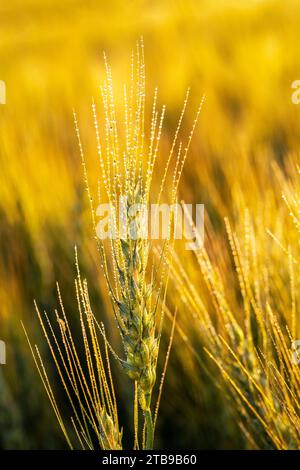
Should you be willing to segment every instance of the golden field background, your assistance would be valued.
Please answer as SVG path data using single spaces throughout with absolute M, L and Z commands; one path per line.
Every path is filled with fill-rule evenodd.
M 33 309 L 33 298 L 50 311 L 57 306 L 55 282 L 59 280 L 67 310 L 74 313 L 74 323 L 76 328 L 76 308 L 74 300 L 74 244 L 78 246 L 82 269 L 90 285 L 95 312 L 111 326 L 110 333 L 114 335 L 113 323 L 94 244 L 72 116 L 73 107 L 77 111 L 90 174 L 95 176 L 97 169 L 96 145 L 91 110 L 92 97 L 98 99 L 100 82 L 104 74 L 103 51 L 107 53 L 112 69 L 118 98 L 129 75 L 130 53 L 140 35 L 144 37 L 149 114 L 154 87 L 159 88 L 159 103 L 168 106 L 158 163 L 164 168 L 164 152 L 170 145 L 187 88 L 191 87 L 191 97 L 181 136 L 189 133 L 197 106 L 204 92 L 206 99 L 181 182 L 180 195 L 187 202 L 205 203 L 206 224 L 205 241 L 208 253 L 221 278 L 234 317 L 242 326 L 246 307 L 241 295 L 225 230 L 224 217 L 228 217 L 233 228 L 244 241 L 245 213 L 250 218 L 256 238 L 257 266 L 250 264 L 249 283 L 264 289 L 268 284 L 267 302 L 290 327 L 292 315 L 296 318 L 296 334 L 300 332 L 297 322 L 297 266 L 298 236 L 281 193 L 295 198 L 294 205 L 297 213 L 297 174 L 300 108 L 291 103 L 291 83 L 299 77 L 298 28 L 300 17 L 300 4 L 296 1 L 207 1 L 161 1 L 43 0 L 12 0 L 0 5 L 0 77 L 7 85 L 7 104 L 0 107 L 0 339 L 7 341 L 7 365 L 0 368 L 0 448 L 61 448 L 65 446 L 34 367 L 20 324 L 21 318 L 47 358 L 47 349 Z M 243 437 L 238 424 L 244 415 L 237 400 L 233 399 L 221 373 L 203 352 L 204 339 L 201 335 L 201 320 L 196 307 L 185 308 L 180 283 L 175 277 L 169 288 L 173 306 L 178 308 L 178 324 L 182 333 L 176 334 L 161 406 L 156 445 L 163 448 L 221 448 L 274 447 L 271 443 Z M 213 310 L 201 271 L 190 254 L 180 253 L 187 275 L 209 312 Z M 116 368 L 117 389 L 124 426 L 131 423 L 128 387 L 119 381 Z M 296 260 L 291 284 L 291 264 L 288 249 Z M 271 231 L 287 250 L 283 251 L 266 230 Z M 289 424 L 285 423 L 284 440 L 289 443 Z M 216 334 L 225 327 L 215 319 Z M 50 371 L 52 362 L 45 359 Z M 293 408 L 297 416 L 298 403 Z

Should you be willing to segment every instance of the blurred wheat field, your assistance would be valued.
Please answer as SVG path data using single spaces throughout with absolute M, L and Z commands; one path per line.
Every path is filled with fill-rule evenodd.
M 6 81 L 7 103 L 0 106 L 0 271 L 1 281 L 0 338 L 7 343 L 7 364 L 0 367 L 0 448 L 62 448 L 66 446 L 53 416 L 36 372 L 20 323 L 25 323 L 31 338 L 39 344 L 54 383 L 58 382 L 33 309 L 33 298 L 50 311 L 57 307 L 55 282 L 59 281 L 67 312 L 74 312 L 74 244 L 78 247 L 82 271 L 89 283 L 94 312 L 104 321 L 117 348 L 118 340 L 96 252 L 72 116 L 74 107 L 78 116 L 90 176 L 97 172 L 96 142 L 91 111 L 92 97 L 99 98 L 99 84 L 104 73 L 103 50 L 107 54 L 112 67 L 117 101 L 121 101 L 123 86 L 130 72 L 130 53 L 139 37 L 143 35 L 145 47 L 147 107 L 149 115 L 154 88 L 158 87 L 158 103 L 167 107 L 158 163 L 163 171 L 164 156 L 170 147 L 187 88 L 191 88 L 190 101 L 181 131 L 182 139 L 186 138 L 202 95 L 206 93 L 206 101 L 192 143 L 179 189 L 180 197 L 188 202 L 205 204 L 205 251 L 197 257 L 178 250 L 169 289 L 167 305 L 170 310 L 178 308 L 177 325 L 161 405 L 155 446 L 166 448 L 299 448 L 298 426 L 300 382 L 298 368 L 289 362 L 291 340 L 300 336 L 298 317 L 299 202 L 298 147 L 300 108 L 291 103 L 291 83 L 299 77 L 300 62 L 297 45 L 300 8 L 298 1 L 178 1 L 138 1 L 46 0 L 11 1 L 0 6 L 0 79 Z M 133 432 L 129 388 L 115 369 L 116 387 L 120 402 L 120 420 Z M 79 330 L 78 318 L 74 314 L 74 328 Z M 124 446 L 131 446 L 130 431 Z M 64 395 L 57 385 L 57 392 L 63 401 Z M 91 185 L 96 188 L 96 176 Z

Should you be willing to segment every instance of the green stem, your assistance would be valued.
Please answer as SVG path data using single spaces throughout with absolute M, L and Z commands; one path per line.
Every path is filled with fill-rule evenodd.
M 145 411 L 146 427 L 146 450 L 151 450 L 153 449 L 154 437 L 154 430 L 152 417 L 151 410 L 149 409 Z

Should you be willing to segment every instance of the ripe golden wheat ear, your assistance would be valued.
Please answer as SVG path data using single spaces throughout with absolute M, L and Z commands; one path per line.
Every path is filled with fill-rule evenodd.
M 296 274 L 298 267 L 299 246 L 299 201 L 297 189 L 289 188 L 283 197 L 295 229 L 291 228 L 288 233 L 294 243 L 287 246 L 269 231 L 265 230 L 263 239 L 259 239 L 255 231 L 255 223 L 246 209 L 241 234 L 235 231 L 229 221 L 225 219 L 229 249 L 235 272 L 235 285 L 231 284 L 228 291 L 219 263 L 211 256 L 214 246 L 203 247 L 193 253 L 198 270 L 201 274 L 201 280 L 206 286 L 206 295 L 201 295 L 182 263 L 179 255 L 173 256 L 173 267 L 171 275 L 174 287 L 178 289 L 186 312 L 194 319 L 193 326 L 205 351 L 219 370 L 230 391 L 231 405 L 248 444 L 253 448 L 299 449 L 299 431 L 300 375 L 298 361 L 292 360 L 296 351 L 289 348 L 297 336 L 297 301 Z M 280 268 L 268 258 L 269 254 L 262 248 L 270 243 L 269 234 L 275 243 L 274 251 L 280 263 Z M 189 337 L 188 325 L 179 324 L 178 328 L 182 335 Z M 207 364 L 190 345 L 190 349 L 202 365 Z M 239 297 L 237 303 L 231 293 L 236 289 Z M 215 370 L 214 380 L 219 388 Z M 271 271 L 275 264 L 277 269 L 275 273 Z M 280 307 L 280 297 L 285 300 Z M 281 278 L 284 272 L 284 285 Z M 284 308 L 288 303 L 289 309 Z
M 84 356 L 80 357 L 78 350 L 78 338 L 74 339 L 64 307 L 58 283 L 57 289 L 61 313 L 54 311 L 60 333 L 57 333 L 47 313 L 42 314 L 35 302 L 36 311 L 58 373 L 72 409 L 73 414 L 71 421 L 79 443 L 82 449 L 93 449 L 98 446 L 104 450 L 122 449 L 122 431 L 119 427 L 117 404 L 110 366 L 107 342 L 104 329 L 96 322 L 90 303 L 87 282 L 81 279 L 76 250 L 76 263 L 78 275 L 75 284 L 78 307 L 82 334 L 81 343 L 84 347 Z M 71 449 L 74 448 L 73 440 L 61 414 L 42 359 L 38 347 L 32 347 L 24 326 L 23 326 L 35 363 L 50 401 L 63 433 Z

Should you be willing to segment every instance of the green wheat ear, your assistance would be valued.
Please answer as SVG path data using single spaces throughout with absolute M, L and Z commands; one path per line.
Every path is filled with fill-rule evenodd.
M 100 134 L 100 130 L 95 101 L 92 105 L 101 175 L 98 184 L 99 189 L 98 202 L 109 202 L 112 209 L 111 228 L 116 235 L 106 244 L 96 236 L 101 259 L 101 263 L 124 348 L 125 359 L 119 361 L 128 376 L 135 384 L 134 424 L 135 430 L 135 448 L 139 448 L 138 439 L 138 402 L 145 417 L 146 443 L 143 436 L 143 448 L 153 448 L 154 432 L 162 384 L 159 390 L 159 398 L 156 408 L 154 423 L 152 418 L 151 403 L 153 389 L 156 382 L 158 353 L 163 322 L 165 292 L 169 270 L 171 269 L 174 238 L 171 234 L 160 254 L 159 267 L 149 260 L 152 249 L 151 243 L 143 236 L 142 218 L 133 216 L 129 208 L 137 204 L 148 206 L 150 202 L 160 203 L 163 193 L 168 192 L 168 202 L 173 205 L 176 201 L 178 186 L 191 141 L 204 99 L 201 102 L 185 147 L 178 140 L 179 131 L 182 123 L 189 95 L 188 89 L 170 151 L 167 156 L 165 166 L 157 194 L 152 190 L 152 180 L 158 153 L 165 111 L 164 105 L 159 112 L 157 108 L 157 90 L 155 90 L 149 130 L 146 126 L 145 111 L 145 73 L 143 40 L 137 43 L 136 54 L 132 54 L 130 88 L 124 87 L 124 121 L 123 126 L 124 142 L 120 142 L 117 122 L 111 69 L 105 57 L 106 79 L 101 89 L 104 114 L 104 146 Z M 87 191 L 90 202 L 94 228 L 96 233 L 96 222 L 93 198 L 90 189 L 77 118 L 74 114 L 76 132 L 78 139 Z M 126 198 L 125 216 L 126 222 L 125 238 L 118 227 L 119 201 L 121 196 Z M 169 174 L 172 157 L 174 170 Z M 172 224 L 172 212 L 168 222 L 170 229 Z M 147 130 L 150 135 L 146 144 Z M 169 177 L 170 185 L 166 185 Z
M 156 365 L 158 353 L 158 338 L 155 331 L 155 308 L 151 308 L 151 295 L 152 285 L 146 283 L 144 275 L 147 260 L 148 244 L 141 236 L 141 232 L 142 228 L 134 217 L 130 215 L 129 210 L 133 202 L 138 203 L 142 200 L 142 195 L 139 183 L 137 182 L 133 198 L 128 198 L 127 205 L 127 216 L 128 226 L 134 229 L 136 236 L 136 240 L 131 240 L 128 233 L 127 239 L 121 241 L 121 249 L 125 264 L 125 270 L 118 269 L 120 283 L 123 287 L 121 298 L 117 303 L 120 315 L 123 321 L 119 323 L 119 327 L 122 334 L 126 356 L 126 361 L 123 365 L 129 377 L 133 380 L 137 381 L 139 390 L 139 400 L 142 410 L 146 411 L 150 409 L 151 397 L 156 378 Z
M 152 250 L 151 243 L 144 237 L 141 219 L 132 215 L 129 208 L 136 204 L 149 205 L 152 193 L 152 179 L 158 152 L 166 106 L 157 111 L 157 89 L 154 96 L 148 141 L 146 145 L 144 46 L 142 40 L 137 43 L 136 54 L 132 54 L 130 89 L 124 88 L 124 141 L 121 146 L 118 131 L 111 70 L 104 55 L 106 79 L 101 89 L 104 114 L 103 134 L 105 144 L 102 146 L 95 102 L 92 106 L 100 169 L 98 202 L 109 202 L 112 208 L 111 229 L 116 235 L 107 244 L 97 237 L 95 210 L 89 183 L 85 159 L 76 113 L 74 119 L 85 182 L 91 209 L 93 225 L 101 259 L 101 263 L 116 320 L 123 341 L 125 359 L 119 359 L 106 338 L 103 327 L 99 325 L 91 310 L 86 281 L 81 281 L 76 254 L 78 274 L 76 289 L 88 371 L 88 380 L 82 373 L 81 363 L 77 354 L 62 304 L 63 320 L 57 316 L 67 359 L 63 357 L 59 348 L 58 355 L 63 362 L 63 368 L 59 363 L 41 315 L 37 309 L 38 315 L 61 379 L 72 406 L 75 417 L 72 423 L 82 447 L 94 448 L 89 432 L 91 427 L 102 449 L 122 449 L 122 432 L 119 428 L 116 402 L 108 358 L 109 349 L 135 385 L 134 410 L 135 449 L 139 448 L 139 434 L 142 434 L 142 448 L 153 449 L 154 432 L 165 374 L 174 332 L 175 319 L 172 328 L 171 337 L 159 389 L 154 418 L 152 418 L 151 403 L 153 389 L 156 382 L 157 362 L 164 315 L 167 284 L 172 263 L 174 237 L 170 236 L 160 254 L 159 267 L 148 259 Z M 169 176 L 171 183 L 167 188 L 169 196 L 168 201 L 172 205 L 176 200 L 178 186 L 193 134 L 203 102 L 200 105 L 185 147 L 177 141 L 188 99 L 188 90 L 170 151 L 167 157 L 158 193 L 153 202 L 160 203 Z M 71 442 L 54 398 L 51 387 L 38 353 L 34 355 L 38 369 L 63 432 L 72 448 Z M 126 196 L 125 218 L 127 223 L 125 237 L 121 236 L 117 223 L 120 196 Z M 104 340 L 108 371 L 104 366 L 96 330 L 96 325 Z M 143 431 L 139 433 L 139 405 L 145 417 Z M 174 157 L 174 171 L 168 174 L 172 157 Z M 89 342 L 84 319 L 87 323 L 91 343 Z M 47 316 L 45 317 L 52 333 L 52 328 Z M 168 222 L 171 229 L 173 213 Z M 75 393 L 77 404 L 71 397 Z M 54 344 L 59 346 L 54 335 Z M 71 384 L 71 394 L 68 385 L 68 380 Z
M 100 430 L 102 438 L 103 445 L 103 449 L 108 450 L 112 449 L 113 450 L 122 450 L 122 436 L 123 432 L 119 430 L 111 416 L 107 412 L 105 408 L 99 409 L 100 416 L 101 430 Z

